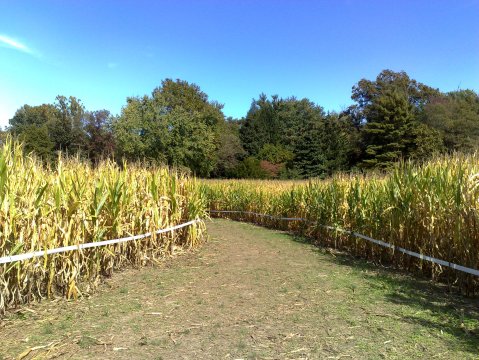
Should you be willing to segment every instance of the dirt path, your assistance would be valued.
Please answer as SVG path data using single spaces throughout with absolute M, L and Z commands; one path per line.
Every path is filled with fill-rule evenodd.
M 211 240 L 198 251 L 168 261 L 160 267 L 151 267 L 117 273 L 90 298 L 72 302 L 59 301 L 33 305 L 9 316 L 6 321 L 0 322 L 0 359 L 14 357 L 33 349 L 25 358 L 174 359 L 318 359 L 361 358 L 368 359 L 433 357 L 447 359 L 477 358 L 479 351 L 479 305 L 477 301 L 450 296 L 429 284 L 340 255 L 333 255 L 303 243 L 286 234 L 228 220 L 215 220 L 207 225 Z

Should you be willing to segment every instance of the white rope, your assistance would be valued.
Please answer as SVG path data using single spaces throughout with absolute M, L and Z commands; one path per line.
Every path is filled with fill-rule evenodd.
M 449 267 L 456 270 L 474 275 L 479 277 L 479 270 L 474 269 L 439 259 L 408 250 L 380 240 L 374 239 L 365 235 L 351 231 L 335 227 L 319 224 L 320 227 L 349 234 L 387 248 L 389 248 L 411 256 L 443 266 Z M 209 213 L 239 213 L 259 216 L 277 220 L 294 221 L 304 221 L 308 223 L 314 224 L 314 222 L 303 218 L 295 218 L 279 217 L 266 214 L 262 214 L 248 211 L 240 211 L 218 210 L 210 210 Z
M 0 264 L 5 264 L 18 261 L 21 261 L 37 257 L 77 250 L 92 248 L 126 242 L 150 237 L 153 233 L 149 232 L 144 234 L 96 242 L 68 246 L 40 251 L 33 252 L 16 255 L 1 257 L 0 260 Z M 184 227 L 192 225 L 200 221 L 200 219 L 195 219 L 182 224 L 156 231 L 154 234 L 160 234 L 177 230 Z

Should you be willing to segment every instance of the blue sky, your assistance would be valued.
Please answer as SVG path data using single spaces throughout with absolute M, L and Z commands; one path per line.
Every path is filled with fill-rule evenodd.
M 383 69 L 404 70 L 413 78 L 444 91 L 467 88 L 479 91 L 479 0 L 433 1 L 341 0 L 319 1 L 202 0 L 192 1 L 27 1 L 0 0 L 0 126 L 7 125 L 15 110 L 24 104 L 36 105 L 53 102 L 57 94 L 79 97 L 89 110 L 107 109 L 118 115 L 127 97 L 148 94 L 166 78 L 178 78 L 198 84 L 212 99 L 224 104 L 226 116 L 243 117 L 253 100 L 262 92 L 271 95 L 307 97 L 328 110 L 339 110 L 351 104 L 351 87 L 362 78 L 373 79 Z

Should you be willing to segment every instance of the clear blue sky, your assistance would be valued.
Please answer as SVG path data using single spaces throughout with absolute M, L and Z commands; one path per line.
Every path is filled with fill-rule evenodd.
M 374 78 L 382 69 L 405 70 L 411 77 L 446 92 L 464 87 L 479 90 L 479 1 L 396 0 L 265 1 L 204 0 L 190 1 L 54 1 L 0 0 L 0 125 L 6 125 L 16 109 L 25 104 L 51 103 L 58 94 L 79 97 L 89 110 L 106 109 L 118 115 L 127 97 L 148 94 L 165 78 L 179 78 L 198 84 L 212 99 L 223 103 L 226 116 L 243 117 L 253 100 L 262 92 L 271 95 L 307 97 L 329 110 L 339 110 L 350 104 L 351 87 L 362 78 Z

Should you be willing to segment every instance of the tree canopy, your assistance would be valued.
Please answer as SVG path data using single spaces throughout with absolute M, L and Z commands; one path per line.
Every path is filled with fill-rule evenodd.
M 119 156 L 132 160 L 146 160 L 158 162 L 182 168 L 187 168 L 199 176 L 208 176 L 216 167 L 218 160 L 218 151 L 219 128 L 224 125 L 224 117 L 219 104 L 208 101 L 207 95 L 201 91 L 197 85 L 178 80 L 165 79 L 161 86 L 155 89 L 150 96 L 144 96 L 140 98 L 128 98 L 120 116 L 113 124 L 113 131 L 116 139 Z
M 7 132 L 23 141 L 25 152 L 34 152 L 47 163 L 55 158 L 57 152 L 89 159 L 94 165 L 106 158 L 112 158 L 119 162 L 126 160 L 165 164 L 205 177 L 298 178 L 327 177 L 338 171 L 365 171 L 369 169 L 387 169 L 402 158 L 421 161 L 440 153 L 477 151 L 479 144 L 479 95 L 471 90 L 460 90 L 444 93 L 412 78 L 402 71 L 383 70 L 374 80 L 362 79 L 352 87 L 351 98 L 354 103 L 339 113 L 327 113 L 323 107 L 306 98 L 268 96 L 263 93 L 253 100 L 243 119 L 225 118 L 222 104 L 210 99 L 198 85 L 182 80 L 166 79 L 148 95 L 128 98 L 119 116 L 113 116 L 106 110 L 87 111 L 79 98 L 58 96 L 53 103 L 35 106 L 23 105 L 10 120 Z

